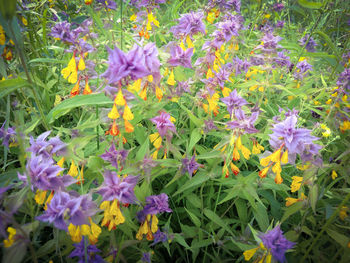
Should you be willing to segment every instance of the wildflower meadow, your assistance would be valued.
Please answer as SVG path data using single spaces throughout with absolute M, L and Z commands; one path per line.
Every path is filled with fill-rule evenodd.
M 295 262 L 350 262 L 350 69 L 350 1 L 339 0 L 0 0 L 0 262 L 62 263 L 67 262 L 92 263 L 109 262 L 113 263 L 248 262 L 260 263 Z

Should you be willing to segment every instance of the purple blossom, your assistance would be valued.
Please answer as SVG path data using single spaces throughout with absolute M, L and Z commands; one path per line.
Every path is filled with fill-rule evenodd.
M 240 129 L 241 131 L 249 134 L 258 132 L 258 130 L 254 127 L 254 123 L 255 123 L 259 115 L 259 111 L 255 111 L 254 113 L 253 111 L 250 117 L 247 117 L 243 111 L 243 114 L 236 116 L 237 118 L 238 119 L 227 123 L 228 128 L 233 129 Z
M 96 205 L 92 200 L 92 198 L 90 194 L 81 195 L 81 197 L 78 193 L 74 192 L 71 192 L 71 196 L 72 196 L 71 200 L 66 204 L 68 209 L 68 213 L 70 217 L 68 221 L 74 225 L 78 225 L 89 224 L 89 222 L 88 218 L 94 215 L 95 215 L 98 210 Z
M 281 28 L 281 30 L 284 26 L 285 22 L 286 21 L 281 20 L 277 21 L 277 22 L 275 26 L 277 28 Z
M 175 125 L 171 122 L 170 118 L 171 118 L 170 114 L 163 112 L 162 111 L 160 115 L 153 118 L 151 120 L 156 126 L 159 133 L 161 137 L 164 137 L 166 134 L 168 130 L 172 132 L 176 133 Z
M 281 229 L 280 230 L 280 225 L 278 225 L 273 229 L 264 234 L 261 234 L 259 237 L 262 241 L 265 247 L 270 250 L 271 253 L 274 258 L 282 263 L 285 262 L 285 252 L 290 249 L 294 247 L 295 243 L 290 241 L 285 238 Z
M 312 65 L 311 65 L 305 60 L 300 61 L 302 62 L 298 62 L 297 66 L 296 64 L 296 69 L 294 73 L 294 78 L 298 80 L 303 80 L 306 75 L 307 77 L 308 71 L 312 70 Z
M 277 52 L 277 57 L 274 58 L 274 62 L 280 66 L 283 67 L 287 67 L 289 68 L 291 64 L 290 59 L 290 57 L 286 56 L 283 51 L 281 52 Z
M 185 81 L 178 81 L 175 92 L 177 96 L 181 97 L 184 92 L 185 92 L 189 93 L 190 91 L 190 87 L 191 81 L 189 80 Z
M 168 239 L 168 234 L 164 232 L 160 231 L 160 229 L 158 229 L 156 233 L 155 232 L 153 236 L 154 238 L 153 243 L 149 246 L 153 246 L 158 243 L 163 242 L 163 243 L 168 241 L 169 237 Z
M 144 263 L 151 263 L 151 252 L 144 252 L 143 254 L 142 252 L 141 262 Z
M 240 96 L 237 94 L 237 90 L 235 88 L 235 90 L 231 92 L 229 96 L 219 99 L 226 104 L 228 112 L 229 112 L 232 117 L 232 113 L 233 114 L 237 117 L 237 116 L 241 116 L 244 114 L 242 109 L 240 108 L 243 106 L 248 104 L 248 102 Z
M 144 77 L 150 74 L 150 73 L 145 64 L 145 59 L 144 52 L 141 47 L 135 44 L 132 50 L 131 50 L 126 54 L 118 48 L 116 46 L 113 50 L 106 46 L 109 54 L 109 58 L 108 62 L 109 66 L 108 69 L 100 76 L 108 79 L 108 84 L 116 83 L 125 77 L 130 76 L 134 80 Z
M 217 7 L 224 11 L 233 10 L 237 12 L 238 14 L 240 11 L 241 1 L 239 0 L 209 0 L 208 3 L 210 9 L 216 7 Z
M 117 6 L 116 2 L 113 0 L 96 0 L 97 3 L 101 5 L 101 7 L 108 9 L 116 10 Z
M 215 125 L 213 120 L 211 119 L 207 120 L 204 120 L 204 127 L 203 131 L 206 133 L 207 133 L 212 130 L 215 129 L 215 130 L 218 129 L 216 125 Z
M 236 77 L 238 74 L 245 73 L 246 73 L 251 65 L 246 59 L 243 61 L 236 56 L 233 60 L 233 66 Z
M 79 29 L 77 30 L 71 30 L 71 24 L 65 21 L 64 21 L 56 24 L 55 25 L 51 30 L 51 32 L 49 35 L 62 41 L 65 42 L 72 44 L 73 44 L 76 42 L 80 32 L 79 33 Z
M 187 158 L 182 159 L 182 172 L 185 173 L 187 171 L 189 173 L 190 177 L 192 177 L 194 172 L 201 166 L 196 162 L 195 157 L 195 155 L 194 154 L 190 160 Z
M 25 150 L 35 155 L 41 155 L 46 158 L 51 158 L 52 154 L 56 154 L 58 156 L 63 155 L 66 151 L 66 144 L 61 141 L 58 136 L 52 138 L 47 141 L 47 137 L 50 135 L 51 131 L 47 131 L 38 136 L 36 140 L 31 136 L 30 139 L 30 147 Z
M 283 10 L 284 8 L 284 4 L 282 3 L 275 3 L 273 6 L 273 10 L 277 12 L 279 12 Z
M 123 178 L 118 176 L 115 172 L 109 171 L 107 170 L 104 174 L 104 182 L 99 188 L 97 192 L 102 195 L 104 201 L 112 201 L 116 199 L 120 202 L 124 204 L 135 203 L 136 199 L 134 189 L 138 181 L 139 176 L 127 176 Z
M 98 210 L 96 204 L 92 200 L 91 195 L 88 194 L 80 196 L 77 192 L 71 192 L 71 194 L 61 191 L 56 191 L 50 203 L 47 204 L 47 208 L 42 215 L 39 216 L 35 219 L 45 222 L 53 223 L 56 228 L 67 231 L 68 229 L 67 224 L 71 223 L 74 225 L 90 224 L 88 218 L 96 214 Z M 66 223 L 65 219 L 68 221 Z
M 337 82 L 337 86 L 343 91 L 347 94 L 349 95 L 350 89 L 350 68 L 345 68 L 343 72 L 339 75 Z
M 165 212 L 169 213 L 173 211 L 169 208 L 168 200 L 168 196 L 164 193 L 159 194 L 161 195 L 155 195 L 146 197 L 146 204 L 143 210 L 143 213 L 146 215 L 151 214 L 153 215 Z
M 136 6 L 141 7 L 159 7 L 158 3 L 159 4 L 161 4 L 166 2 L 166 0 L 140 0 L 140 3 Z
M 88 258 L 86 261 L 85 256 L 85 238 L 83 235 L 82 241 L 78 243 L 74 243 L 73 246 L 76 248 L 70 253 L 69 258 L 78 257 L 79 259 L 78 263 L 83 263 L 87 262 L 92 263 L 103 263 L 105 262 L 101 256 L 96 253 L 102 252 L 94 245 L 87 245 L 86 247 Z
M 8 150 L 9 148 L 9 144 L 14 143 L 16 143 L 16 132 L 14 127 L 8 127 L 7 131 L 6 129 L 5 131 L 5 125 L 6 121 L 5 121 L 0 129 L 0 139 L 4 140 L 3 141 L 2 143 Z
M 160 76 L 159 70 L 160 66 L 160 62 L 158 58 L 158 51 L 156 45 L 153 43 L 148 43 L 148 44 L 144 46 L 143 50 L 145 62 L 145 65 L 148 70 L 154 77 L 159 79 L 158 81 L 160 81 Z
M 306 45 L 306 47 L 305 47 L 308 52 L 315 52 L 315 48 L 317 45 L 317 44 L 313 38 L 311 36 L 310 39 L 309 38 L 310 35 L 308 34 L 307 34 L 299 40 L 299 45 L 303 47 L 304 47 L 305 43 Z M 306 44 L 306 42 L 308 39 L 309 39 L 309 40 Z
M 152 158 L 145 156 L 144 160 L 143 158 L 142 166 L 140 168 L 144 170 L 145 175 L 149 176 L 151 173 L 152 168 L 156 166 L 157 165 L 155 161 Z
M 176 47 L 171 47 L 170 54 L 171 54 L 171 58 L 168 61 L 169 64 L 173 66 L 182 66 L 186 68 L 192 68 L 191 62 L 191 58 L 193 54 L 193 48 L 190 48 L 185 51 L 180 47 L 178 46 L 174 46 Z
M 191 13 L 183 14 L 178 20 L 178 25 L 172 27 L 170 30 L 174 35 L 175 38 L 180 38 L 186 36 L 192 36 L 200 32 L 200 33 L 205 34 L 205 25 L 202 20 L 204 16 L 203 12 L 198 12 L 196 13 L 192 11 Z
M 117 169 L 118 169 L 118 162 L 123 165 L 128 155 L 128 151 L 123 149 L 121 150 L 116 150 L 115 144 L 113 142 L 112 144 L 108 151 L 107 151 L 103 154 L 100 157 L 104 160 L 111 163 L 111 165 Z
M 278 48 L 283 48 L 278 43 L 282 38 L 278 36 L 275 36 L 271 33 L 273 32 L 266 32 L 264 36 L 263 36 L 261 40 L 262 42 L 262 44 L 261 44 L 254 49 L 260 49 L 263 53 L 267 53 L 268 54 L 276 52 L 277 47 Z
M 47 204 L 47 210 L 41 215 L 35 218 L 37 219 L 37 220 L 45 222 L 53 223 L 56 228 L 67 231 L 68 229 L 67 225 L 64 219 L 65 214 L 67 206 L 67 204 L 71 199 L 70 195 L 65 192 L 59 191 L 54 193 L 54 195 L 50 203 Z
M 310 144 L 313 144 L 313 141 L 318 140 L 318 138 L 311 135 L 311 131 L 307 129 L 303 128 L 296 128 L 297 120 L 298 120 L 296 115 L 289 116 L 283 121 L 279 123 L 275 124 L 272 130 L 274 132 L 270 136 L 270 145 L 275 149 L 279 148 L 283 143 L 288 150 L 290 154 L 303 154 L 306 149 L 311 149 Z M 312 148 L 315 155 L 318 151 L 319 147 L 316 146 Z
M 58 176 L 58 174 L 64 169 L 55 164 L 55 162 L 50 158 L 46 158 L 41 155 L 33 155 L 28 161 L 26 167 L 26 173 L 29 177 L 33 189 L 48 190 L 58 190 L 66 187 L 70 185 L 76 181 L 74 178 L 68 175 Z M 27 183 L 27 176 L 25 175 L 18 174 L 19 179 L 26 183 Z

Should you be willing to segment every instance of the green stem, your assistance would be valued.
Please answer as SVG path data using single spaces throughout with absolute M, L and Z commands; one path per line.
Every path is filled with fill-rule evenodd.
M 96 133 L 97 139 L 96 141 L 97 145 L 97 149 L 98 151 L 100 147 L 99 136 L 99 126 L 98 124 L 96 128 Z M 96 106 L 96 118 L 98 121 L 99 117 L 99 109 L 97 104 Z
M 20 60 L 24 70 L 27 77 L 27 79 L 31 86 L 33 92 L 35 103 L 36 103 L 39 110 L 40 116 L 42 120 L 44 126 L 48 131 L 49 129 L 49 127 L 46 121 L 46 118 L 42 109 L 39 99 L 38 95 L 35 88 L 33 84 L 34 84 L 30 76 L 24 57 L 23 50 L 19 48 L 17 40 L 11 24 L 12 23 L 8 23 L 8 25 L 12 35 L 14 43 L 15 43 L 15 48 L 17 52 L 19 55 Z
M 307 250 L 305 254 L 301 260 L 301 263 L 305 261 L 309 254 L 312 249 L 317 242 L 321 237 L 328 227 L 333 221 L 339 213 L 342 208 L 345 204 L 347 202 L 350 200 L 350 194 L 349 192 L 346 196 L 335 211 L 333 213 L 329 219 L 328 219 L 324 225 L 321 230 L 313 241 L 309 248 Z
M 123 33 L 123 0 L 120 0 L 120 28 L 121 32 L 120 36 L 121 50 L 123 50 L 123 38 L 124 40 Z

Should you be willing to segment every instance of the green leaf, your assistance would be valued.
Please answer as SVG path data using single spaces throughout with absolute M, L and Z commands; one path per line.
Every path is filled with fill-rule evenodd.
M 143 144 L 142 144 L 137 153 L 135 159 L 136 161 L 140 161 L 145 157 L 146 153 L 149 149 L 149 141 L 147 138 Z
M 212 211 L 208 209 L 204 209 L 204 215 L 209 218 L 212 222 L 218 225 L 224 229 L 229 233 L 232 235 L 234 235 L 230 228 L 231 227 L 228 227 L 226 223 L 216 214 Z
M 269 221 L 268 216 L 266 209 L 262 204 L 258 203 L 256 204 L 257 208 L 258 209 L 253 209 L 253 211 L 254 217 L 258 223 L 259 227 L 260 227 L 261 231 L 265 232 L 269 225 Z
M 316 213 L 316 206 L 318 199 L 318 186 L 319 185 L 315 184 L 311 187 L 309 194 L 310 202 L 313 212 Z
M 283 222 L 287 219 L 293 214 L 298 213 L 296 212 L 300 212 L 301 208 L 302 209 L 304 204 L 302 203 L 304 202 L 296 202 L 296 203 L 286 208 L 285 212 L 281 220 L 281 222 Z
M 53 58 L 37 58 L 33 59 L 28 62 L 29 64 L 34 63 L 48 63 L 61 64 L 65 64 L 68 62 L 65 60 L 60 60 Z M 40 66 L 42 66 L 41 64 Z
M 0 98 L 1 98 L 7 95 L 20 88 L 31 86 L 30 85 L 28 81 L 21 78 L 17 78 L 15 79 L 9 79 L 0 81 Z
M 200 140 L 202 136 L 200 132 L 200 129 L 198 128 L 196 129 L 194 129 L 191 134 L 190 141 L 190 142 L 187 149 L 187 155 L 190 155 L 190 152 L 198 141 Z
M 206 181 L 210 179 L 209 175 L 202 173 L 197 173 L 188 183 L 183 186 L 177 191 L 173 194 L 173 196 L 177 195 L 193 187 L 200 185 Z
M 204 121 L 195 116 L 193 113 L 184 106 L 180 104 L 178 104 L 180 107 L 181 108 L 187 113 L 190 119 L 197 127 L 201 127 L 203 125 Z
M 312 2 L 305 0 L 298 0 L 298 3 L 302 6 L 306 8 L 313 9 L 320 9 L 323 5 L 324 4 L 316 2 Z
M 241 199 L 237 199 L 235 203 L 238 215 L 241 222 L 243 223 L 247 222 L 248 219 L 247 212 L 248 209 L 245 201 Z
M 174 238 L 173 240 L 181 245 L 186 248 L 190 250 L 192 249 L 188 246 L 188 245 L 185 240 L 180 234 L 176 233 L 174 234 Z
M 339 61 L 340 60 L 340 56 L 338 52 L 338 50 L 334 44 L 334 40 L 333 42 L 328 35 L 321 31 L 315 31 L 315 34 L 317 34 L 324 39 L 324 40 L 327 44 L 332 50 L 336 55 L 336 59 Z
M 56 119 L 70 111 L 72 109 L 77 107 L 86 106 L 93 106 L 97 105 L 102 106 L 111 106 L 113 105 L 113 101 L 102 93 L 98 93 L 100 94 L 81 95 L 73 96 L 75 97 L 65 100 L 52 109 L 48 114 L 47 119 L 48 122 L 51 123 Z
M 350 240 L 348 239 L 350 238 L 336 231 L 330 229 L 326 229 L 327 234 L 343 247 L 345 248 Z
M 200 227 L 201 223 L 201 222 L 196 215 L 195 215 L 187 209 L 185 207 L 186 212 L 189 214 L 190 218 L 195 225 L 195 226 Z

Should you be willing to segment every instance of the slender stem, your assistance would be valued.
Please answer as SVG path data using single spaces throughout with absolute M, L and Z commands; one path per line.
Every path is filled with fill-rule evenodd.
M 10 21 L 9 23 L 8 21 L 8 25 L 12 35 L 14 43 L 15 43 L 15 48 L 17 51 L 19 55 L 20 60 L 24 70 L 27 77 L 27 79 L 31 86 L 33 93 L 35 102 L 37 105 L 44 127 L 48 130 L 49 130 L 49 127 L 46 121 L 46 118 L 42 109 L 39 99 L 38 95 L 34 86 L 27 67 L 24 57 L 23 52 L 23 50 L 19 48 L 17 40 Z
M 120 36 L 121 50 L 123 50 L 123 38 L 124 40 L 123 31 L 123 0 L 120 0 L 120 28 L 121 32 Z
M 96 133 L 97 139 L 96 141 L 97 145 L 97 149 L 98 151 L 100 147 L 99 136 L 99 126 L 98 124 L 96 128 Z M 99 119 L 99 109 L 97 104 L 96 107 L 96 119 Z
M 333 221 L 339 213 L 342 208 L 345 204 L 347 202 L 350 200 L 350 194 L 349 192 L 346 196 L 335 211 L 333 213 L 329 219 L 328 219 L 324 225 L 321 230 L 313 241 L 309 248 L 308 248 L 306 252 L 301 260 L 301 263 L 305 261 L 309 254 L 312 249 L 317 242 L 321 237 L 328 227 Z

